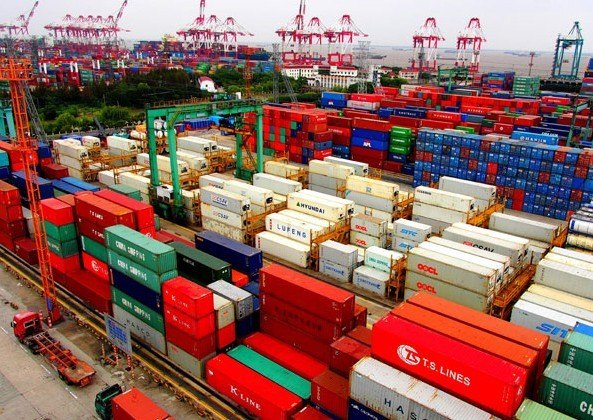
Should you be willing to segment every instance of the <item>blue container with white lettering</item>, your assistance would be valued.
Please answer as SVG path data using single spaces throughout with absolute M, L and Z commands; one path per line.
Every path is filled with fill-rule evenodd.
M 161 295 L 143 285 L 126 275 L 116 270 L 110 270 L 112 275 L 113 283 L 114 287 L 160 314 L 163 314 L 163 305 Z
M 351 140 L 351 145 L 355 147 L 359 147 L 376 150 L 385 151 L 389 150 L 389 141 L 387 140 L 383 141 L 353 136 Z

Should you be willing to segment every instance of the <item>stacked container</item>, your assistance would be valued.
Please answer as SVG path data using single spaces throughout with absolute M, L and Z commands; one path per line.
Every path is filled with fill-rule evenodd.
M 53 146 L 56 151 L 56 154 L 58 163 L 68 168 L 68 174 L 79 179 L 83 179 L 83 164 L 84 160 L 89 158 L 89 152 L 88 148 L 81 144 L 79 141 L 71 139 L 66 139 L 62 140 L 53 140 Z
M 119 321 L 129 326 L 132 333 L 139 338 L 166 355 L 165 329 L 162 306 L 151 302 L 162 302 L 161 293 L 161 285 L 167 280 L 177 277 L 177 260 L 175 250 L 171 247 L 141 234 L 126 226 L 116 225 L 104 229 L 109 265 L 113 271 L 114 283 L 112 290 L 114 316 Z
M 429 238 L 432 233 L 432 226 L 404 219 L 399 219 L 394 222 L 394 225 L 392 247 L 394 250 L 405 253 L 414 248 Z
M 331 156 L 333 157 L 328 157 L 324 158 L 324 161 L 345 166 L 353 167 L 354 171 L 354 174 L 358 176 L 365 177 L 369 176 L 369 166 L 367 163 L 354 161 L 349 159 L 340 158 L 335 156 Z
M 388 238 L 388 222 L 385 220 L 360 213 L 353 216 L 350 221 L 350 226 L 351 230 L 350 235 L 350 243 L 361 248 L 367 248 L 373 246 L 377 246 L 383 248 L 387 246 Z
M 137 199 L 124 196 L 120 193 L 108 190 L 103 190 L 95 194 L 95 195 L 130 210 L 134 213 L 134 229 L 143 234 L 153 238 L 156 232 L 154 211 L 153 207 L 148 204 L 140 202 Z
M 419 223 L 430 225 L 433 233 L 438 234 L 444 229 L 455 223 L 465 223 L 472 217 L 475 212 L 475 199 L 472 197 L 427 187 L 417 187 L 415 190 L 412 220 Z
M 261 214 L 269 210 L 274 202 L 274 192 L 269 189 L 255 186 L 236 180 L 227 180 L 224 184 L 224 190 L 228 191 L 235 194 L 240 195 L 250 200 L 250 210 L 253 215 Z
M 593 250 L 593 239 L 590 238 L 593 236 L 593 203 L 585 203 L 579 210 L 572 214 L 569 223 L 569 234 L 567 238 L 567 244 L 575 248 L 579 248 L 587 250 Z
M 515 95 L 528 96 L 537 96 L 540 92 L 540 77 L 536 76 L 516 76 L 513 82 L 513 86 L 512 90 Z
M 214 309 L 216 317 L 215 322 L 216 327 L 215 336 L 216 349 L 220 352 L 227 350 L 233 345 L 236 339 L 236 332 L 235 311 L 233 302 L 216 294 L 213 295 L 214 305 Z
M 333 156 L 339 158 L 346 159 L 350 159 L 350 150 L 352 131 L 352 118 L 340 117 L 333 115 L 328 115 L 328 130 L 333 133 Z
M 354 169 L 350 167 L 330 162 L 315 160 L 311 160 L 309 163 L 309 189 L 330 195 L 343 197 L 346 184 L 346 180 L 349 176 L 354 174 Z
M 393 126 L 390 131 L 390 139 L 388 160 L 400 164 L 400 166 L 395 167 L 392 169 L 400 169 L 393 172 L 401 172 L 401 166 L 407 162 L 412 151 L 413 141 L 413 134 L 411 128 Z
M 119 182 L 122 184 L 139 190 L 141 194 L 142 201 L 148 203 L 149 201 L 149 191 L 150 179 L 144 176 L 134 173 L 128 172 L 124 172 L 119 175 Z M 105 182 L 101 181 L 99 173 L 99 178 L 102 183 L 106 184 Z M 108 171 L 111 173 L 113 171 Z
M 18 188 L 0 180 L 0 244 L 15 253 L 15 241 L 19 239 L 27 236 L 27 226 L 24 217 L 20 194 Z M 34 264 L 36 262 L 30 261 Z
M 199 379 L 203 376 L 203 363 L 215 355 L 215 317 L 213 293 L 209 290 L 194 283 L 182 277 L 177 277 L 165 282 L 162 286 L 162 294 L 167 345 L 167 353 L 170 359 Z
M 392 277 L 393 266 L 404 257 L 401 253 L 394 251 L 387 250 L 374 246 L 369 248 L 365 252 L 364 265 L 355 269 L 353 277 L 353 284 L 374 294 L 381 296 L 386 296 L 388 291 L 390 281 Z
M 26 177 L 24 171 L 19 171 L 15 172 L 12 172 L 10 178 L 9 183 L 13 185 L 19 189 L 20 194 L 21 198 L 21 202 L 24 207 L 29 207 L 28 200 L 28 196 L 26 184 Z M 51 198 L 55 196 L 54 195 L 51 181 L 45 179 L 38 176 L 34 181 L 37 185 L 39 189 L 41 199 Z
M 494 204 L 496 199 L 496 187 L 486 184 L 445 176 L 444 176 L 439 179 L 439 189 L 445 191 L 470 196 L 474 198 L 477 211 L 485 210 Z
M 354 118 L 353 123 L 351 146 L 351 158 L 355 160 L 367 163 L 372 167 L 381 168 L 383 163 L 387 158 L 389 150 L 391 123 L 385 121 L 359 118 Z
M 131 155 L 138 153 L 138 144 L 136 140 L 128 139 L 120 137 L 114 136 L 107 136 L 107 144 L 109 155 L 114 156 L 129 156 L 113 163 L 117 166 L 125 166 L 133 164 L 135 160 Z
M 253 294 L 230 283 L 222 280 L 208 284 L 208 288 L 218 295 L 232 302 L 234 309 L 236 332 L 237 338 L 242 338 L 250 334 L 255 330 L 257 313 L 255 313 L 257 301 Z
M 393 222 L 393 214 L 397 209 L 398 203 L 404 194 L 399 192 L 399 185 L 379 180 L 354 175 L 348 177 L 346 189 L 346 198 L 352 200 L 356 203 L 355 209 L 356 213 L 360 213 L 377 218 L 383 219 L 389 223 Z
M 10 163 L 8 153 L 2 150 L 0 150 L 0 179 L 4 180 L 9 178 L 10 174 Z
M 358 251 L 356 247 L 349 245 L 342 244 L 338 242 L 330 240 L 320 244 L 320 249 L 319 254 L 320 258 L 319 263 L 319 271 L 322 273 L 343 283 L 347 283 L 351 282 L 353 273 L 358 264 Z
M 246 236 L 246 223 L 251 204 L 249 198 L 232 192 L 211 186 L 200 189 L 202 224 L 203 228 L 220 234 L 237 241 L 241 242 L 245 242 Z

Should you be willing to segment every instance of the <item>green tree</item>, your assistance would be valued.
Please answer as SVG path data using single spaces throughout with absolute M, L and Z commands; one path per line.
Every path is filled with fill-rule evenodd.
M 78 126 L 79 121 L 71 114 L 66 111 L 58 116 L 55 120 L 53 129 L 58 132 L 66 132 L 73 131 L 74 127 Z
M 103 125 L 110 127 L 115 127 L 125 125 L 130 119 L 130 111 L 124 108 L 116 106 L 107 106 L 101 110 L 99 118 Z

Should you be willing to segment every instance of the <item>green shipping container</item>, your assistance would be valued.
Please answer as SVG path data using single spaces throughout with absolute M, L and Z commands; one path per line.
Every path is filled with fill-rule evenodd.
M 296 130 L 298 127 L 298 123 L 295 121 L 291 121 L 290 123 L 290 127 L 292 130 Z
M 591 374 L 593 374 L 593 336 L 589 336 L 584 334 L 572 331 L 574 332 L 569 332 L 562 344 L 558 360 L 559 362 L 567 365 L 584 372 Z
M 397 126 L 393 126 L 391 130 L 391 135 L 393 139 L 393 137 L 406 138 L 411 138 L 412 134 L 412 130 L 409 128 L 401 127 Z
M 268 148 L 264 148 L 263 150 L 263 154 L 266 156 L 271 156 L 271 157 L 275 156 L 275 152 L 274 149 Z
M 515 414 L 514 419 L 519 420 L 568 420 L 572 418 L 550 408 L 528 399 L 525 399 Z
M 593 414 L 593 375 L 578 370 L 566 365 L 552 361 L 544 371 L 543 378 L 540 388 L 539 399 L 541 403 L 570 416 L 580 419 L 590 419 Z
M 48 221 L 44 221 L 45 230 L 47 235 L 60 242 L 66 242 L 77 238 L 76 224 L 69 224 L 61 226 L 57 226 Z
M 291 392 L 304 399 L 309 399 L 311 394 L 311 383 L 305 379 L 299 376 L 260 354 L 240 344 L 226 354 L 246 366 L 257 372 Z
M 169 244 L 177 253 L 178 270 L 191 280 L 203 285 L 207 285 L 218 280 L 231 281 L 231 264 L 204 252 L 188 246 L 182 243 L 173 241 Z
M 61 242 L 49 236 L 46 237 L 47 241 L 48 249 L 53 253 L 63 258 L 67 258 L 68 257 L 79 253 L 78 241 L 76 239 L 64 242 Z
M 140 197 L 140 192 L 139 190 L 134 188 L 127 185 L 120 184 L 116 184 L 108 187 L 109 190 L 125 195 L 129 197 L 134 197 L 132 198 Z
M 405 139 L 397 138 L 393 139 L 393 137 L 390 141 L 390 145 L 402 147 L 410 147 L 412 142 L 411 141 L 410 139 Z
M 0 166 L 5 167 L 10 165 L 9 160 L 9 158 L 7 152 L 3 151 L 0 151 Z
M 274 142 L 275 140 L 275 134 L 272 134 L 272 132 L 269 136 L 269 141 Z
M 175 251 L 169 246 L 146 236 L 126 226 L 120 225 L 115 225 L 105 229 L 105 241 L 108 248 L 119 253 L 125 257 L 142 265 L 155 273 L 160 274 L 168 272 L 177 268 L 177 261 Z
M 108 262 L 107 249 L 105 246 L 85 236 L 81 236 L 81 243 L 83 251 L 100 260 L 107 263 Z
M 124 310 L 158 331 L 164 334 L 164 321 L 163 316 L 139 302 L 135 299 L 122 292 L 113 286 L 111 289 L 113 303 Z
M 59 197 L 65 195 L 66 195 L 66 193 L 58 189 L 54 188 L 53 190 L 54 194 L 54 197 Z
M 456 126 L 455 129 L 458 130 L 462 131 L 466 133 L 473 134 L 475 133 L 475 131 L 473 127 L 460 126 Z
M 110 267 L 132 278 L 145 286 L 158 293 L 161 293 L 161 284 L 166 281 L 179 275 L 176 269 L 159 275 L 149 270 L 145 267 L 130 260 L 122 256 L 115 252 L 108 249 L 107 251 L 108 257 L 108 263 Z
M 406 156 L 410 154 L 410 147 L 400 146 L 390 145 L 389 147 L 389 151 L 392 153 Z

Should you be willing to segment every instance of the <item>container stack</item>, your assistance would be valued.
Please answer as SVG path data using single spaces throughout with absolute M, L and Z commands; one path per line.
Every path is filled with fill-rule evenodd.
M 69 175 L 83 180 L 83 161 L 89 158 L 89 152 L 88 148 L 81 144 L 79 141 L 71 139 L 66 139 L 62 140 L 53 140 L 53 146 L 56 152 L 56 156 L 58 163 L 68 168 Z
M 8 153 L 2 150 L 0 150 L 0 178 L 1 180 L 5 180 L 9 178 L 10 174 L 10 164 L 9 157 Z
M 142 203 L 136 199 L 125 196 L 117 192 L 106 190 L 102 190 L 94 194 L 96 196 L 118 205 L 133 212 L 134 215 L 133 228 L 142 234 L 150 237 L 154 237 L 156 233 L 155 218 L 153 207 L 146 203 Z
M 388 223 L 392 223 L 394 213 L 397 209 L 400 198 L 405 195 L 399 191 L 400 187 L 396 184 L 355 175 L 348 177 L 347 181 L 345 198 L 355 202 L 355 213 L 362 214 L 384 220 Z
M 362 214 L 355 214 L 350 221 L 350 243 L 358 247 L 366 248 L 373 246 L 384 248 L 387 246 L 388 234 L 388 223 L 386 220 Z
M 274 195 L 274 203 L 281 202 L 286 202 L 286 198 L 288 194 L 302 190 L 302 185 L 300 182 L 284 178 L 279 176 L 263 173 L 257 173 L 253 175 L 253 185 L 255 186 L 273 191 Z
M 593 250 L 593 203 L 584 203 L 582 207 L 572 215 L 569 222 L 569 232 L 566 243 L 572 248 L 578 248 L 590 251 Z
M 562 341 L 577 322 L 593 326 L 593 295 L 591 285 L 593 278 L 593 258 L 588 254 L 555 247 L 537 264 L 536 273 L 533 279 L 534 283 L 514 306 L 511 317 L 511 322 L 545 333 L 550 336 L 550 348 L 553 360 L 557 359 Z
M 18 188 L 3 181 L 0 181 L 0 244 L 15 253 L 15 243 L 19 238 L 27 237 L 27 226 L 21 205 L 21 196 Z
M 369 176 L 369 166 L 367 163 L 361 162 L 356 161 L 345 158 L 336 157 L 337 156 L 325 157 L 323 161 L 346 166 L 352 167 L 354 170 L 354 174 L 358 176 L 365 177 Z
M 224 182 L 224 190 L 236 194 L 240 195 L 248 199 L 250 203 L 250 210 L 252 215 L 257 215 L 262 214 L 270 210 L 274 202 L 274 193 L 272 190 L 255 186 L 236 180 L 228 180 Z
M 10 164 L 10 171 L 13 172 L 18 171 L 22 171 L 24 168 L 22 152 L 18 148 L 12 144 L 1 140 L 0 145 L 0 150 L 6 153 L 8 156 Z
M 388 291 L 390 281 L 392 278 L 392 267 L 400 260 L 404 258 L 404 255 L 398 252 L 384 249 L 379 247 L 374 246 L 366 249 L 365 254 L 364 265 L 355 269 L 353 277 L 353 284 L 374 294 L 381 296 L 386 296 Z
M 166 156 L 158 155 L 157 158 L 157 166 L 159 173 L 159 179 L 164 183 L 171 183 L 172 177 L 170 158 Z M 136 163 L 141 166 L 146 167 L 150 167 L 149 156 L 147 153 L 139 153 L 136 157 Z M 177 165 L 178 175 L 181 176 L 186 175 L 190 173 L 189 166 L 186 162 L 182 160 L 178 160 Z
M 256 312 L 257 300 L 252 293 L 238 287 L 227 281 L 219 280 L 206 286 L 216 294 L 224 298 L 232 303 L 234 307 L 236 334 L 237 338 L 243 338 L 254 332 L 256 325 L 256 317 L 260 314 Z
M 215 343 L 215 317 L 213 293 L 209 290 L 194 283 L 182 277 L 175 277 L 162 284 L 162 296 L 166 338 L 167 354 L 172 361 L 198 378 L 203 378 L 203 364 L 215 355 L 216 348 Z
M 202 155 L 209 154 L 218 150 L 218 145 L 216 141 L 200 137 L 190 136 L 186 136 L 177 139 L 177 143 L 178 149 L 184 152 L 190 152 L 197 153 Z
M 501 418 L 512 418 L 525 398 L 537 394 L 537 388 L 546 363 L 548 338 L 543 334 L 534 332 L 425 293 L 418 293 L 373 325 L 372 340 L 372 357 L 377 360 L 478 408 Z M 490 418 L 477 410 L 475 415 L 469 414 L 453 415 L 452 417 Z M 369 399 L 376 400 L 379 393 L 370 387 L 363 390 L 371 393 Z M 398 378 L 391 375 L 385 375 L 390 381 Z M 417 387 L 409 387 L 406 392 L 416 391 Z M 353 386 L 357 384 L 355 367 Z M 442 408 L 451 406 L 443 404 L 437 404 Z M 422 399 L 422 403 L 427 403 L 427 399 Z
M 109 190 L 125 196 L 134 199 L 138 201 L 142 201 L 142 197 L 140 191 L 140 190 L 121 184 L 116 184 L 110 185 L 108 187 Z
M 364 162 L 375 168 L 381 168 L 383 161 L 387 160 L 389 148 L 390 138 L 391 123 L 385 121 L 359 118 L 354 118 L 353 123 L 351 146 L 351 156 L 353 160 Z
M 113 306 L 114 317 L 119 321 L 129 326 L 132 333 L 138 338 L 164 354 L 167 354 L 161 290 L 161 286 L 165 281 L 177 277 L 177 260 L 175 250 L 171 247 L 148 237 L 124 225 L 114 225 L 104 230 L 109 266 L 112 270 L 114 284 L 112 288 Z
M 342 109 L 346 107 L 349 95 L 345 93 L 329 92 L 322 92 L 321 102 L 321 106 L 324 108 Z
M 328 115 L 328 130 L 333 133 L 333 143 L 332 141 L 333 156 L 344 159 L 350 159 L 350 149 L 352 133 L 352 118 L 342 117 L 332 115 Z
M 203 286 L 207 286 L 211 283 L 221 280 L 231 283 L 231 264 L 205 252 L 199 250 L 190 244 L 186 244 L 178 241 L 171 241 L 168 245 L 175 249 L 177 256 L 177 265 L 179 273 L 186 278 Z
M 432 233 L 432 226 L 404 219 L 399 219 L 394 222 L 392 246 L 393 249 L 399 252 L 406 253 L 428 239 Z
M 433 233 L 440 234 L 442 230 L 448 227 L 454 223 L 466 223 L 475 213 L 475 199 L 469 196 L 445 191 L 427 187 L 417 187 L 415 190 L 412 220 L 422 224 L 431 225 Z
M 343 197 L 344 195 L 346 185 L 346 181 L 349 176 L 354 174 L 354 169 L 350 167 L 330 162 L 317 160 L 311 160 L 309 163 L 309 189 L 322 193 L 334 196 Z
M 397 126 L 393 126 L 390 131 L 390 138 L 388 160 L 395 163 L 391 168 L 383 168 L 399 173 L 403 165 L 408 162 L 408 158 L 412 152 L 413 140 L 413 134 L 411 128 Z
M 129 155 L 138 154 L 138 146 L 136 140 L 128 139 L 120 137 L 114 136 L 107 136 L 107 142 L 108 152 L 110 156 L 129 156 L 113 163 L 117 166 L 124 166 L 131 165 L 135 163 L 135 159 Z
M 349 245 L 342 244 L 338 242 L 330 240 L 320 244 L 319 251 L 320 260 L 319 261 L 319 271 L 324 274 L 342 283 L 351 283 L 353 273 L 358 264 L 358 251 L 356 247 Z
M 297 166 L 285 163 L 273 161 L 267 161 L 264 165 L 264 173 L 277 176 L 284 178 L 289 178 L 295 176 L 301 172 L 301 168 Z
M 74 210 L 72 206 L 54 198 L 40 201 L 45 226 L 47 243 L 49 251 L 59 258 L 65 263 L 71 257 L 78 259 L 79 248 L 76 225 L 74 222 Z
M 496 200 L 496 192 L 497 190 L 495 186 L 460 179 L 447 176 L 444 176 L 439 179 L 439 189 L 453 193 L 471 196 L 475 199 L 476 209 L 478 211 L 482 211 L 492 206 Z
M 222 297 L 214 293 L 213 298 L 214 302 L 215 320 L 215 338 L 216 350 L 219 352 L 223 352 L 229 349 L 236 342 L 236 331 L 235 312 L 233 303 L 229 300 Z
M 28 200 L 28 196 L 26 184 L 26 179 L 24 171 L 19 171 L 15 172 L 12 172 L 9 181 L 9 183 L 13 185 L 19 189 L 20 194 L 21 198 L 21 202 L 24 207 L 29 207 Z M 52 182 L 38 176 L 35 181 L 39 189 L 41 199 L 53 198 L 54 196 Z
M 251 208 L 251 202 L 248 198 L 236 193 L 211 186 L 200 189 L 202 224 L 203 228 L 220 234 L 237 241 L 245 243 L 246 238 L 246 223 L 249 212 Z
M 536 76 L 516 76 L 513 82 L 513 86 L 512 90 L 515 95 L 526 96 L 534 96 L 539 95 L 540 91 L 540 77 Z
M 490 72 L 483 76 L 482 83 L 482 87 L 488 89 L 498 91 L 498 90 L 509 91 L 513 88 L 513 81 L 515 76 L 515 72 Z

